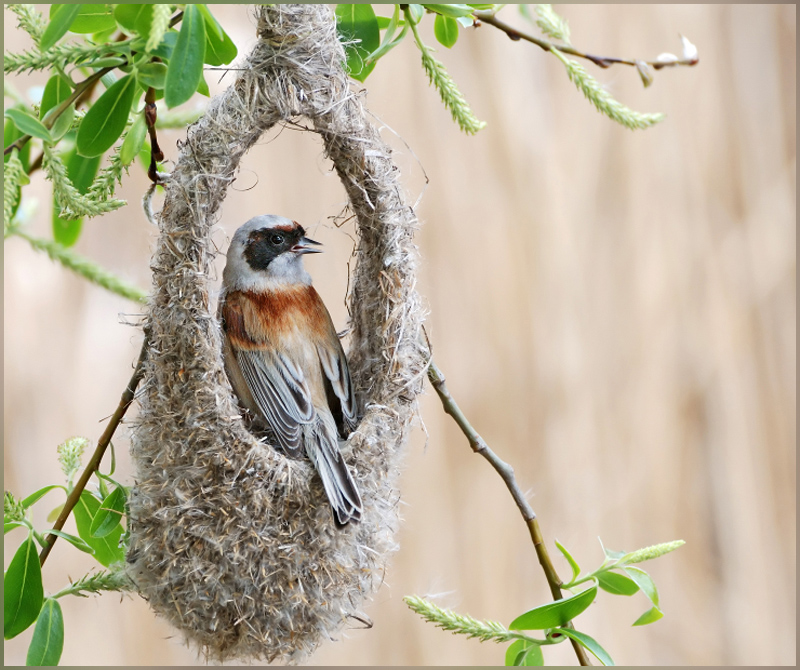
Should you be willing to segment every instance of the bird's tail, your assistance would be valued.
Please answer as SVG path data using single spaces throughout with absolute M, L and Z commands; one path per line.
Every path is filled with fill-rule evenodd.
M 305 442 L 308 455 L 319 474 L 326 494 L 332 508 L 337 526 L 341 527 L 350 522 L 359 522 L 362 514 L 362 501 L 357 487 L 339 449 L 335 425 L 330 425 L 320 417 L 307 433 Z

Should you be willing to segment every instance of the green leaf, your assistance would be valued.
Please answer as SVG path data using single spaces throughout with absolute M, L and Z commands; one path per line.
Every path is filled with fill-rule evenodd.
M 102 156 L 100 155 L 88 158 L 84 157 L 77 153 L 77 149 L 73 149 L 65 158 L 65 162 L 68 178 L 79 192 L 85 195 L 89 190 L 98 171 Z M 60 210 L 54 203 L 52 222 L 54 239 L 66 248 L 75 244 L 81 234 L 83 218 L 67 220 L 60 218 Z
M 137 156 L 138 162 L 143 168 L 145 173 L 148 172 L 151 160 L 151 150 L 150 143 L 145 142 L 142 147 Z M 160 169 L 159 165 L 157 163 L 157 169 Z
M 167 61 L 171 59 L 179 34 L 176 30 L 169 30 L 164 35 L 161 42 L 153 49 L 149 52 L 151 56 L 155 56 Z M 131 48 L 140 50 L 145 48 L 145 40 L 141 39 L 137 39 L 131 44 Z
M 506 652 L 505 661 L 505 666 L 544 666 L 544 661 L 540 645 L 524 640 L 515 640 L 508 648 Z
M 152 87 L 155 89 L 163 89 L 165 85 L 167 70 L 167 66 L 162 63 L 151 62 L 143 64 L 137 68 L 137 81 L 145 88 Z
M 646 625 L 654 622 L 660 619 L 664 616 L 660 609 L 654 606 L 638 618 L 632 625 L 637 626 Z
M 189 100 L 197 89 L 202 78 L 206 39 L 204 22 L 200 13 L 195 5 L 186 5 L 179 35 L 169 62 L 165 88 L 165 102 L 168 108 L 172 108 Z
M 237 48 L 229 36 L 223 31 L 221 39 L 215 32 L 208 30 L 206 33 L 206 44 L 204 62 L 213 66 L 218 66 L 231 63 L 235 59 L 238 54 Z
M 65 101 L 72 93 L 72 88 L 71 83 L 64 75 L 56 74 L 49 79 L 44 89 L 40 106 L 40 111 L 39 118 L 44 119 L 46 113 L 53 108 Z
M 505 660 L 505 666 L 517 666 L 517 661 L 524 653 L 530 644 L 524 640 L 516 640 L 506 649 Z
M 97 45 L 102 44 L 109 42 L 115 32 L 116 32 L 117 28 L 116 22 L 112 28 L 94 33 L 89 38 L 92 43 Z
M 391 22 L 391 17 L 377 16 L 376 17 L 378 24 L 379 30 L 384 30 L 390 26 Z M 396 9 L 400 9 L 396 6 L 395 4 Z
M 117 4 L 114 10 L 114 18 L 119 25 L 127 32 L 140 35 L 146 40 L 149 35 L 153 13 L 153 8 L 152 4 Z
M 580 567 L 572 556 L 564 546 L 557 540 L 555 542 L 556 546 L 565 558 L 569 564 L 571 568 L 572 572 L 572 581 L 576 580 L 580 573 Z
M 112 13 L 110 6 L 105 4 L 82 4 L 76 17 L 69 29 L 70 32 L 81 34 L 90 34 L 112 29 L 116 27 L 116 22 Z
M 57 600 L 50 598 L 46 598 L 38 618 L 31 642 L 28 650 L 26 662 L 26 666 L 57 666 L 63 650 L 64 634 L 64 622 L 61 607 Z
M 89 554 L 94 554 L 95 550 L 91 547 L 83 540 L 80 538 L 60 530 L 54 529 L 50 529 L 44 533 L 45 536 L 49 534 L 55 535 L 64 539 L 69 542 L 77 548 L 82 551 Z
M 58 74 L 51 77 L 45 86 L 41 104 L 39 108 L 39 117 L 46 126 L 50 125 L 50 135 L 55 143 L 66 135 L 72 126 L 72 121 L 75 116 L 75 104 L 71 105 L 61 112 L 53 122 L 53 117 L 59 105 L 72 95 L 72 82 L 63 75 Z
M 6 640 L 14 637 L 26 629 L 36 620 L 42 607 L 44 596 L 40 564 L 36 544 L 31 533 L 19 548 L 12 559 L 4 579 L 4 636 Z
M 533 644 L 528 649 L 524 656 L 517 665 L 524 666 L 545 666 L 543 654 L 540 645 Z
M 197 87 L 197 92 L 207 97 L 210 97 L 210 93 L 209 88 L 204 76 L 202 76 L 199 83 Z
M 612 571 L 608 571 L 597 575 L 600 588 L 615 595 L 622 595 L 629 596 L 633 595 L 639 591 L 639 586 L 630 578 L 624 575 Z
M 71 128 L 75 113 L 75 107 L 74 103 L 61 112 L 61 113 L 52 124 L 50 131 L 54 143 L 61 139 Z M 48 121 L 55 111 L 55 108 L 46 116 L 45 121 Z
M 141 149 L 147 134 L 147 129 L 144 114 L 140 113 L 128 133 L 124 141 L 120 150 L 120 159 L 123 165 L 129 165 L 134 159 Z
M 5 120 L 4 129 L 4 149 L 24 135 L 17 127 L 13 120 L 9 118 Z M 21 163 L 26 173 L 29 168 L 30 144 L 28 141 L 22 149 L 17 152 Z M 11 153 L 4 155 L 4 163 L 7 163 L 11 156 Z
M 380 46 L 380 32 L 376 16 L 370 4 L 338 4 L 335 11 L 337 22 L 337 29 L 341 40 L 345 42 L 346 64 L 349 75 L 356 80 L 363 82 L 374 68 L 376 62 L 366 63 L 366 58 Z
M 591 605 L 597 594 L 597 586 L 594 586 L 578 594 L 535 608 L 519 616 L 508 627 L 513 630 L 540 630 L 562 626 L 576 617 Z
M 447 48 L 451 48 L 457 42 L 459 29 L 457 21 L 453 18 L 440 14 L 436 14 L 434 25 L 434 33 L 438 42 Z
M 40 48 L 43 53 L 50 50 L 66 33 L 77 16 L 81 9 L 81 5 L 67 4 L 53 4 L 50 10 L 50 20 L 42 36 L 40 43 Z
M 6 110 L 4 115 L 13 120 L 17 128 L 24 133 L 48 142 L 52 142 L 52 137 L 49 130 L 37 119 L 26 111 L 18 108 L 11 108 Z
M 101 499 L 104 500 L 109 496 L 109 492 L 108 487 L 106 483 L 102 477 L 98 479 L 99 486 L 98 489 L 98 493 Z
M 422 4 L 423 7 L 440 15 L 454 18 L 472 16 L 473 8 L 465 4 Z
M 23 508 L 27 509 L 39 500 L 50 491 L 56 489 L 60 489 L 66 491 L 65 487 L 60 485 L 48 485 L 31 494 L 21 501 L 21 504 Z
M 124 549 L 119 546 L 119 540 L 123 532 L 123 527 L 119 526 L 108 535 L 99 539 L 91 536 L 91 526 L 94 518 L 101 506 L 101 501 L 85 490 L 81 495 L 79 501 L 74 510 L 74 514 L 80 537 L 95 550 L 95 558 L 102 564 L 107 567 L 116 562 L 124 560 Z
M 92 537 L 99 538 L 107 536 L 119 526 L 124 513 L 126 500 L 127 496 L 124 487 L 119 486 L 104 499 L 99 510 L 94 517 L 90 530 Z
M 46 518 L 47 523 L 54 523 L 57 519 L 64 507 L 64 505 L 62 504 L 56 507 L 50 512 Z
M 197 4 L 196 6 L 203 17 L 207 29 L 205 34 L 213 33 L 220 40 L 224 39 L 224 32 L 221 26 L 205 4 Z
M 367 64 L 375 62 L 400 43 L 408 31 L 408 24 L 400 19 L 400 14 L 399 5 L 395 4 L 394 12 L 386 27 L 386 31 L 380 46 L 369 55 L 366 60 Z M 403 27 L 398 37 L 394 37 L 396 31 L 399 26 Z M 378 17 L 379 22 L 384 17 Z
M 134 98 L 136 87 L 136 81 L 134 75 L 126 75 L 108 88 L 89 110 L 80 125 L 77 136 L 77 150 L 84 157 L 92 157 L 99 156 L 112 147 L 125 128 Z
M 558 631 L 570 638 L 575 640 L 594 655 L 604 666 L 615 666 L 614 662 L 610 655 L 593 638 L 586 634 L 576 630 L 565 628 L 559 628 Z
M 625 567 L 624 571 L 641 589 L 655 607 L 659 607 L 659 596 L 655 585 L 652 579 L 647 572 L 637 567 Z

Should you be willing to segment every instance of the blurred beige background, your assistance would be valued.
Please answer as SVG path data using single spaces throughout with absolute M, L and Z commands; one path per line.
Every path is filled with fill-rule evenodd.
M 679 32 L 700 48 L 699 67 L 661 71 L 646 91 L 632 68 L 587 66 L 621 101 L 638 110 L 666 112 L 667 120 L 650 131 L 627 131 L 598 114 L 570 84 L 560 63 L 529 44 L 511 41 L 490 26 L 462 32 L 455 49 L 437 51 L 486 128 L 473 138 L 460 133 L 425 78 L 411 40 L 388 55 L 366 82 L 366 101 L 396 152 L 410 202 L 419 200 L 420 290 L 430 309 L 428 329 L 451 391 L 482 436 L 515 468 L 550 545 L 559 538 L 587 569 L 600 564 L 600 545 L 627 550 L 682 537 L 687 546 L 647 566 L 660 590 L 665 619 L 641 629 L 630 625 L 648 606 L 642 594 L 629 599 L 602 594 L 576 625 L 602 643 L 620 665 L 790 664 L 795 658 L 796 214 L 796 10 L 794 5 L 563 5 L 576 45 L 599 55 L 653 58 L 664 50 L 680 53 Z M 400 600 L 406 594 L 438 594 L 437 603 L 502 623 L 550 598 L 524 524 L 500 479 L 469 447 L 430 389 L 420 404 L 424 425 L 408 444 L 399 549 L 369 612 L 374 628 L 344 631 L 311 660 L 318 664 L 501 664 L 505 647 L 454 636 L 421 621 Z M 4 486 L 20 496 L 60 479 L 55 447 L 73 434 L 97 440 L 130 375 L 141 333 L 129 325 L 139 308 L 75 277 L 16 238 L 5 242 Z M 346 198 L 315 136 L 287 129 L 268 135 L 248 157 L 226 202 L 217 237 L 222 252 L 237 225 L 259 212 L 283 213 L 302 222 L 329 252 L 306 263 L 339 328 L 345 326 L 344 296 L 352 227 L 332 225 Z M 63 600 L 67 631 L 64 665 L 192 665 L 199 658 L 139 597 L 108 596 Z M 156 235 L 138 205 L 148 181 L 136 165 L 122 192 L 131 206 L 86 224 L 76 250 L 144 287 L 149 286 L 148 260 Z M 45 569 L 46 588 L 53 593 L 90 566 L 88 558 L 60 541 Z M 251 12 L 241 5 L 214 8 L 244 56 L 255 42 Z M 40 203 L 29 228 L 49 236 L 49 185 L 39 171 L 26 193 Z M 5 645 L 6 664 L 23 664 L 31 629 Z M 130 483 L 127 429 L 117 434 L 118 476 Z M 29 45 L 5 10 L 5 49 L 19 50 Z M 571 648 L 563 645 L 546 649 L 547 663 L 575 663 Z M 12 78 L 23 92 L 46 81 L 41 75 Z M 162 146 L 172 158 L 181 132 L 164 132 Z M 221 91 L 234 77 L 207 73 L 213 92 Z M 38 524 L 58 501 L 52 493 L 35 511 Z M 514 8 L 502 12 L 514 25 L 525 26 Z M 8 535 L 6 566 L 20 538 Z M 566 578 L 568 566 L 556 555 L 556 566 Z

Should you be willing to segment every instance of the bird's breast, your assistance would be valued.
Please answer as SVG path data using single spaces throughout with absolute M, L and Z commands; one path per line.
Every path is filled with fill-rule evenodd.
M 311 344 L 325 339 L 333 328 L 327 309 L 313 286 L 302 285 L 294 287 L 283 287 L 277 290 L 259 292 L 249 291 L 233 291 L 225 296 L 221 309 L 223 327 L 234 346 L 243 349 L 261 348 L 265 346 L 282 349 Z

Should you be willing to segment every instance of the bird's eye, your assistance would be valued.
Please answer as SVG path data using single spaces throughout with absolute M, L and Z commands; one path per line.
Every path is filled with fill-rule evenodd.
M 278 233 L 274 233 L 270 235 L 269 240 L 272 245 L 277 246 L 283 244 L 284 240 L 284 236 Z

